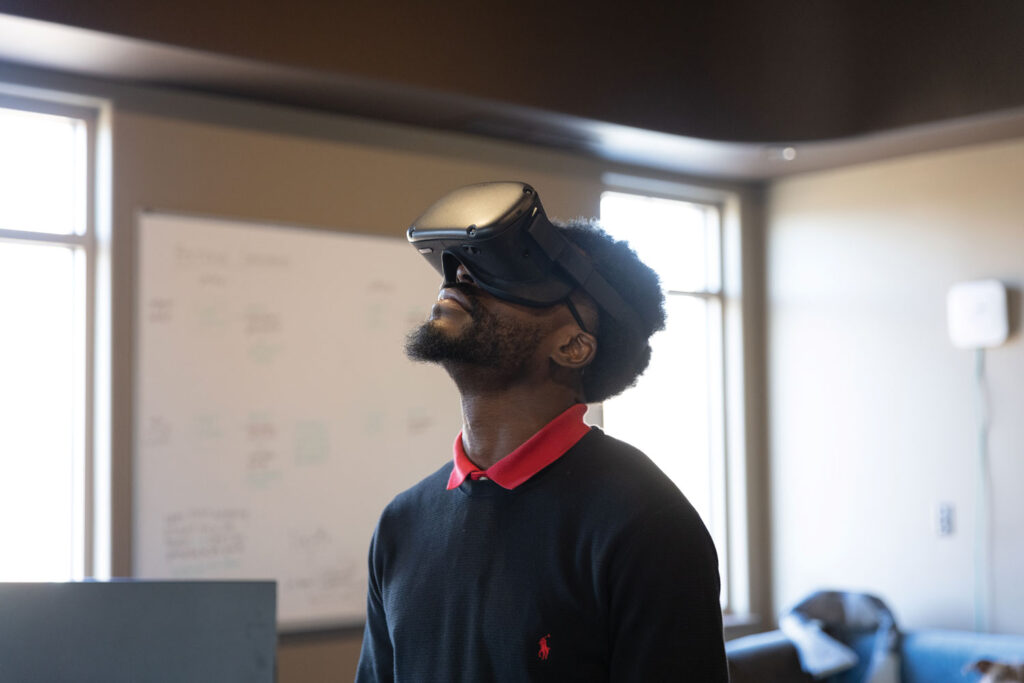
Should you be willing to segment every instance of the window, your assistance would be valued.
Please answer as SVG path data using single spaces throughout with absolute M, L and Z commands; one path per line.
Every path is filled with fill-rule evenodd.
M 603 403 L 603 425 L 609 433 L 635 445 L 649 455 L 680 488 L 699 513 L 715 540 L 723 579 L 722 605 L 729 607 L 729 557 L 726 482 L 721 211 L 718 205 L 607 191 L 601 197 L 600 213 L 603 226 L 614 237 L 628 241 L 643 261 L 658 273 L 666 297 L 667 327 L 652 338 L 652 359 L 648 369 L 634 387 Z
M 55 581 L 81 578 L 86 574 L 88 514 L 86 477 L 89 454 L 91 309 L 89 293 L 93 254 L 90 199 L 92 120 L 49 104 L 0 98 L 0 318 L 3 332 L 0 336 L 0 546 L 4 550 L 0 581 Z

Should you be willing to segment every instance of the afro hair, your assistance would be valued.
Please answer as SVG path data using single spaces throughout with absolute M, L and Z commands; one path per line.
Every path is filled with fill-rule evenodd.
M 567 238 L 589 255 L 596 269 L 619 295 L 636 311 L 642 323 L 640 329 L 628 326 L 600 310 L 599 328 L 597 334 L 597 352 L 593 361 L 585 368 L 582 378 L 585 399 L 589 402 L 600 402 L 617 394 L 633 385 L 649 364 L 651 353 L 649 340 L 652 334 L 664 328 L 665 322 L 664 297 L 657 274 L 639 259 L 627 242 L 616 240 L 605 232 L 595 221 L 583 218 L 555 223 Z

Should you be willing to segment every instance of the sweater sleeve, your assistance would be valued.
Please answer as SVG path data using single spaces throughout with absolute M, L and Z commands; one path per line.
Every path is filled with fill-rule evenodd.
M 393 649 L 388 628 L 386 615 L 383 604 L 378 557 L 378 538 L 380 531 L 379 525 L 372 540 L 369 556 L 369 576 L 367 596 L 367 611 L 361 653 L 355 679 L 356 683 L 371 683 L 390 682 L 394 680 L 394 664 Z
M 702 683 L 728 683 L 728 673 L 724 647 L 717 555 L 712 541 L 700 518 L 689 504 L 682 503 L 648 516 L 633 524 L 610 559 L 609 569 L 611 660 L 610 680 L 676 681 Z

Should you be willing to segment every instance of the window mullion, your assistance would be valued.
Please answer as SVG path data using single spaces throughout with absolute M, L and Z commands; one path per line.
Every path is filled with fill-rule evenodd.
M 56 234 L 29 231 L 6 229 L 0 228 L 0 240 L 7 240 L 37 243 L 45 243 L 70 246 L 76 246 L 84 248 L 88 247 L 90 243 L 90 235 Z
M 722 295 L 720 291 L 696 291 L 674 290 L 664 290 L 665 296 L 685 296 L 704 299 L 721 299 Z

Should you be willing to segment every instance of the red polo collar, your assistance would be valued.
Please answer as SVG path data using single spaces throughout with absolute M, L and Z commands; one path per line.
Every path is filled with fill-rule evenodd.
M 474 480 L 486 477 L 506 489 L 513 490 L 559 458 L 580 440 L 591 429 L 582 420 L 588 406 L 577 403 L 555 418 L 520 446 L 486 470 L 482 470 L 469 459 L 463 448 L 461 430 L 454 442 L 454 466 L 447 486 L 449 490 L 457 488 L 469 477 Z

